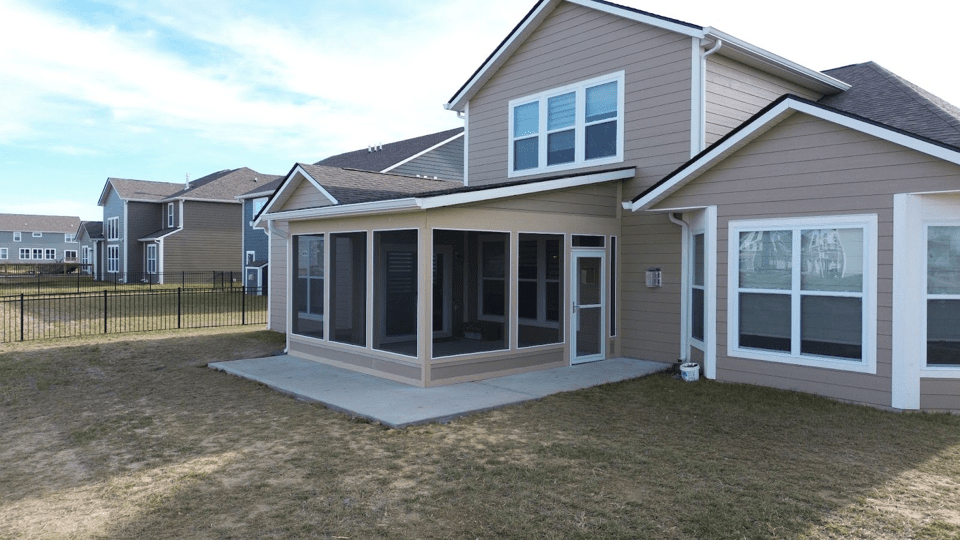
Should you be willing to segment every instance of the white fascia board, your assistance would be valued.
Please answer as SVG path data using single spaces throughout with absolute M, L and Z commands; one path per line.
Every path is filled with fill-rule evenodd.
M 312 219 L 321 219 L 345 217 L 349 217 L 357 215 L 386 213 L 416 210 L 420 209 L 416 198 L 405 198 L 386 201 L 379 201 L 364 203 L 293 210 L 273 213 L 261 213 L 260 217 L 254 222 L 254 227 L 259 227 L 263 221 L 290 221 Z
M 479 84 L 486 80 L 490 70 L 503 58 L 512 53 L 518 39 L 523 36 L 530 26 L 546 10 L 551 9 L 561 0 L 542 0 L 540 4 L 528 15 L 522 25 L 518 26 L 512 33 L 493 53 L 454 98 L 444 105 L 444 109 L 459 111 Z
M 701 38 L 705 35 L 703 29 L 693 27 L 673 22 L 627 9 L 621 6 L 610 4 L 596 2 L 592 0 L 566 0 L 571 3 L 579 5 L 656 27 L 691 37 Z
M 569 188 L 617 180 L 629 179 L 636 176 L 636 167 L 608 172 L 580 175 L 559 179 L 484 190 L 478 191 L 472 191 L 419 199 L 421 209 L 426 209 L 480 202 L 494 199 L 510 197 Z
M 152 238 L 138 238 L 137 242 L 148 242 L 157 241 L 161 239 L 176 233 L 181 229 L 171 229 L 170 232 L 165 233 L 162 235 Z
M 724 48 L 733 49 L 762 64 L 795 74 L 814 83 L 819 87 L 814 89 L 823 90 L 844 91 L 850 89 L 851 85 L 819 72 L 803 66 L 714 28 L 709 27 L 705 29 L 705 38 L 723 41 L 723 47 L 717 52 L 724 55 Z
M 387 173 L 396 168 L 409 162 L 445 145 L 455 140 L 464 136 L 464 132 L 460 133 L 424 150 L 401 161 L 379 172 Z
M 245 195 L 239 195 L 234 198 L 237 200 L 243 201 L 243 200 L 270 196 L 274 194 L 275 190 L 273 191 L 265 191 L 243 194 Z
M 163 201 L 164 203 L 178 201 L 188 201 L 199 202 L 214 203 L 237 204 L 242 204 L 242 202 L 238 200 L 218 199 L 192 198 L 193 197 L 179 197 L 175 199 L 168 199 Z
M 299 174 L 308 181 L 330 201 L 334 206 L 340 203 L 298 164 L 287 176 L 275 193 L 268 206 L 261 213 L 261 215 L 271 213 L 286 192 L 290 189 L 294 179 Z
M 690 179 L 724 157 L 726 153 L 738 148 L 746 141 L 762 133 L 773 122 L 778 122 L 793 112 L 799 112 L 861 132 L 890 142 L 955 164 L 960 165 L 960 152 L 942 147 L 896 131 L 793 99 L 787 99 L 754 121 L 745 129 L 713 148 L 694 162 L 690 164 L 668 181 L 635 202 L 625 203 L 624 208 L 633 211 L 645 209 L 654 204 Z
M 108 189 L 114 189 L 112 183 L 109 178 L 105 183 L 105 184 L 100 197 L 98 200 L 98 206 L 105 206 L 105 200 L 107 196 Z

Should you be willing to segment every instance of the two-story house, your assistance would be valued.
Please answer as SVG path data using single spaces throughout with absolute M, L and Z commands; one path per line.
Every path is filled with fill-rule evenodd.
M 27 215 L 21 214 L 0 214 L 0 264 L 11 263 L 38 264 L 61 262 L 78 263 L 78 246 L 76 234 L 80 221 L 79 217 L 71 216 Z
M 418 176 L 458 182 L 463 181 L 463 128 L 455 128 L 399 141 L 373 146 L 332 156 L 314 164 L 320 165 L 379 172 L 392 172 L 409 176 Z M 243 263 L 245 275 L 245 285 L 262 293 L 266 292 L 266 280 L 268 273 L 268 236 L 263 229 L 253 227 L 253 221 L 282 182 L 283 178 L 278 176 L 277 180 L 258 186 L 251 191 L 237 197 L 243 204 Z
M 82 221 L 76 233 L 76 238 L 80 248 L 80 254 L 81 272 L 93 276 L 93 280 L 102 280 L 103 270 L 105 262 L 103 228 L 103 222 L 99 221 Z
M 183 184 L 108 178 L 98 204 L 104 208 L 105 263 L 104 280 L 164 282 L 165 277 L 170 282 L 202 278 L 205 271 L 234 272 L 238 281 L 242 278 L 241 255 L 243 233 L 241 223 L 242 204 L 235 197 L 276 179 L 276 175 L 265 175 L 247 168 L 220 171 Z
M 299 163 L 289 172 L 256 221 L 270 236 L 270 328 L 286 332 L 288 354 L 421 386 L 432 386 L 625 356 L 670 363 L 680 360 L 700 362 L 705 378 L 789 388 L 882 407 L 960 410 L 960 173 L 960 111 L 870 62 L 819 73 L 719 31 L 599 0 L 540 0 L 445 105 L 465 118 L 463 184 Z

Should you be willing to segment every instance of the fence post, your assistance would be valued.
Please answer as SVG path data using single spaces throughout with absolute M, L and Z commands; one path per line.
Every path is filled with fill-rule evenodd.
M 181 279 L 181 287 L 185 286 L 185 271 L 182 271 L 181 274 L 182 274 Z
M 108 292 L 104 288 L 103 293 L 104 329 L 104 334 L 108 333 L 108 317 L 107 304 Z
M 41 294 L 41 267 L 38 265 L 35 266 L 35 271 L 37 278 L 37 294 Z
M 181 294 L 182 288 L 178 288 L 177 291 L 177 328 L 180 329 L 181 327 L 181 319 L 182 315 L 181 304 Z
M 20 295 L 20 335 L 21 333 L 20 341 L 24 341 L 24 295 L 22 292 Z
M 80 281 L 81 269 L 78 265 L 77 270 L 77 292 L 79 295 L 80 291 Z
M 242 300 L 241 301 L 242 305 L 241 314 L 241 324 L 245 326 L 245 304 L 246 292 L 246 288 L 245 283 L 241 288 L 241 296 Z

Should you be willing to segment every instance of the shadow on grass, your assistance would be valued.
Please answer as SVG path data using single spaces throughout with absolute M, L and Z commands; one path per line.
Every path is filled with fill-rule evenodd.
M 70 487 L 87 486 L 93 495 L 119 506 L 118 518 L 104 521 L 98 534 L 114 538 L 206 537 L 497 538 L 719 538 L 948 537 L 960 531 L 949 513 L 925 515 L 934 505 L 956 510 L 955 479 L 960 477 L 960 418 L 945 415 L 896 414 L 791 392 L 703 381 L 691 385 L 660 375 L 556 396 L 439 425 L 388 431 L 273 392 L 253 382 L 198 368 L 210 361 L 243 358 L 250 351 L 278 347 L 273 335 L 226 334 L 117 342 L 58 349 L 57 355 L 68 367 L 65 380 L 41 390 L 20 384 L 21 399 L 9 409 L 44 432 L 57 425 L 57 444 L 74 453 L 87 471 L 72 484 L 46 475 L 42 486 L 22 491 L 20 498 L 41 498 Z M 105 486 L 151 477 L 168 478 L 151 494 L 128 498 Z M 0 486 L 41 469 L 42 461 L 29 466 L 13 461 L 19 473 L 0 473 Z M 906 507 L 891 512 L 873 501 L 895 496 Z M 0 509 L 0 518 L 17 525 L 25 516 Z M 56 452 L 43 453 L 54 470 Z M 908 495 L 925 487 L 924 499 Z M 0 454 L 9 455 L 8 443 L 0 443 Z

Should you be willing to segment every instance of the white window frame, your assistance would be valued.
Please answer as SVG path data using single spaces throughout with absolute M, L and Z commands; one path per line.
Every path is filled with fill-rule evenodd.
M 34 260 L 42 260 L 43 258 L 43 248 L 31 248 L 31 258 Z
M 707 272 L 706 267 L 706 232 L 704 229 L 690 230 L 689 254 L 691 262 L 689 284 L 690 289 L 689 306 L 689 325 L 688 329 L 689 337 L 692 346 L 702 351 L 706 350 L 705 342 L 706 334 L 706 276 Z M 703 320 L 702 324 L 705 335 L 701 338 L 697 338 L 693 334 L 695 310 L 693 309 L 694 305 L 694 296 L 693 291 L 698 290 L 703 292 L 704 305 Z M 696 256 L 696 240 L 697 236 L 703 236 L 704 246 L 703 260 L 698 260 Z M 703 268 L 704 282 L 701 286 L 695 283 L 695 276 L 698 264 Z
M 254 251 L 246 251 L 245 265 L 248 265 L 256 261 L 256 252 Z
M 112 217 L 107 219 L 107 240 L 119 240 L 119 217 Z
M 263 208 L 266 204 L 268 200 L 268 197 L 259 197 L 252 200 L 251 203 L 252 208 L 251 219 L 255 219 L 257 215 Z
M 31 252 L 30 248 L 19 248 L 19 260 L 31 260 Z
M 728 317 L 727 356 L 742 358 L 863 373 L 876 374 L 877 324 L 877 267 L 878 263 L 877 214 L 859 215 L 785 218 L 758 220 L 731 221 L 729 225 L 728 242 Z M 862 336 L 861 343 L 862 358 L 857 360 L 800 354 L 800 289 L 799 238 L 800 230 L 832 228 L 860 228 L 863 232 L 863 289 L 861 295 Z M 791 321 L 792 329 L 791 334 L 792 352 L 781 352 L 739 347 L 739 295 L 740 233 L 746 231 L 794 230 L 792 289 L 788 291 L 743 289 L 748 292 L 789 294 L 792 298 Z M 839 297 L 851 295 L 850 293 L 831 293 L 827 296 Z
M 148 274 L 157 274 L 157 245 L 154 243 L 149 243 L 146 247 L 146 269 Z
M 90 264 L 90 248 L 87 246 L 81 246 L 81 264 L 85 265 Z
M 170 202 L 167 206 L 167 228 L 175 228 L 175 212 L 174 203 Z
M 56 249 L 54 248 L 44 248 L 44 260 L 56 260 Z
M 5 247 L 0 247 L 0 260 L 7 260 L 9 257 L 9 249 Z
M 107 247 L 107 273 L 119 273 L 119 245 L 112 245 Z
M 72 259 L 76 260 L 78 255 L 76 250 L 65 250 L 63 251 L 64 261 L 67 261 L 68 259 Z M 71 255 L 72 252 L 72 257 Z
M 42 238 L 43 234 L 42 232 L 32 232 L 32 237 L 35 238 Z
M 22 232 L 20 231 L 14 231 L 13 234 L 13 242 L 21 242 L 22 240 Z
M 928 310 L 929 300 L 960 300 L 960 294 L 930 294 L 928 285 L 929 239 L 929 228 L 934 227 L 960 227 L 960 221 L 954 220 L 924 220 L 922 226 L 922 251 L 924 255 L 922 259 L 922 315 L 919 322 L 920 348 L 920 377 L 951 378 L 960 377 L 960 366 L 950 365 L 928 365 L 927 360 L 928 334 Z
M 76 243 L 76 235 L 72 233 L 65 233 L 64 236 L 64 242 L 67 243 Z
M 512 178 L 622 162 L 624 158 L 624 90 L 625 71 L 620 71 L 512 100 L 508 103 L 508 177 Z M 585 131 L 587 126 L 585 122 L 586 89 L 616 81 L 617 89 L 617 152 L 612 156 L 585 160 Z M 547 116 L 547 103 L 550 98 L 571 92 L 576 94 L 575 122 L 573 127 L 575 140 L 575 159 L 571 162 L 547 166 L 547 138 L 548 133 Z M 530 103 L 539 103 L 538 148 L 538 167 L 514 171 L 514 108 Z M 599 124 L 613 120 L 605 119 L 595 123 Z M 518 139 L 532 137 L 528 135 Z M 554 131 L 563 131 L 569 128 Z

